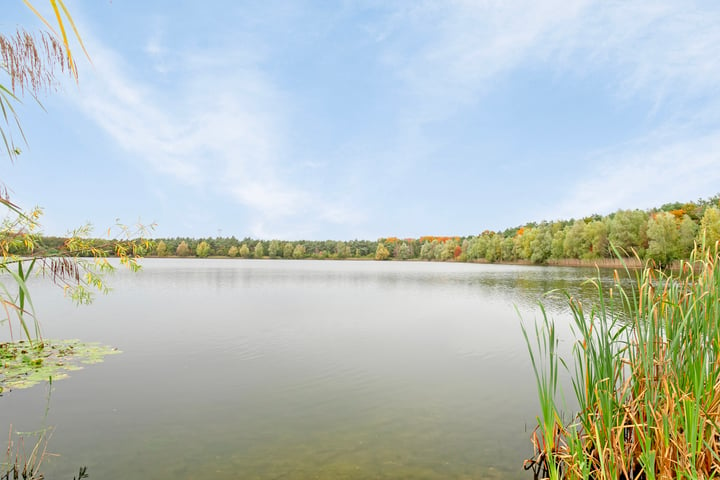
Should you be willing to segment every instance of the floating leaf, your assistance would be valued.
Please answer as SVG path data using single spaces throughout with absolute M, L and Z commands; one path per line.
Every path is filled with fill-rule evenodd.
M 82 369 L 84 365 L 102 362 L 107 355 L 121 352 L 115 348 L 95 343 L 85 343 L 78 340 L 47 340 L 31 344 L 24 341 L 0 344 L 0 394 L 15 389 L 29 388 L 50 378 L 54 381 L 60 380 L 68 377 L 69 372 Z

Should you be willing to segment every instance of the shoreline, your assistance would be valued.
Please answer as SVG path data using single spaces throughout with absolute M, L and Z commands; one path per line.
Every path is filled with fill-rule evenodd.
M 551 259 L 544 263 L 534 263 L 528 260 L 521 260 L 489 262 L 485 260 L 463 261 L 439 261 L 416 259 L 401 260 L 397 259 L 377 260 L 373 258 L 328 258 L 285 258 L 281 257 L 273 258 L 267 256 L 260 258 L 254 258 L 222 256 L 209 256 L 205 257 L 172 255 L 160 256 L 153 255 L 142 257 L 146 259 L 181 259 L 196 260 L 201 259 L 224 260 L 266 260 L 270 261 L 279 260 L 297 261 L 314 260 L 318 261 L 381 262 L 405 262 L 416 263 L 420 262 L 429 263 L 465 263 L 472 264 L 534 266 L 539 267 L 554 266 L 567 267 L 612 269 L 619 268 L 640 269 L 646 266 L 644 262 L 635 257 L 625 258 L 571 259 Z

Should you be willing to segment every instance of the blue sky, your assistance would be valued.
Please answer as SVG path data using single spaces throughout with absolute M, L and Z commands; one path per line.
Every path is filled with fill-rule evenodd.
M 16 202 L 44 207 L 44 232 L 57 235 L 90 221 L 99 233 L 116 221 L 158 223 L 154 236 L 247 236 L 284 239 L 375 239 L 382 236 L 467 235 L 539 221 L 608 213 L 619 208 L 643 208 L 715 195 L 720 187 L 720 3 L 683 1 L 535 0 L 307 2 L 67 0 L 93 61 L 79 60 L 80 83 L 66 82 L 58 93 L 41 97 L 46 112 L 27 99 L 19 109 L 29 143 L 13 166 L 7 161 L 0 171 Z M 5 34 L 20 24 L 29 29 L 40 27 L 18 0 L 5 10 L 0 27 Z

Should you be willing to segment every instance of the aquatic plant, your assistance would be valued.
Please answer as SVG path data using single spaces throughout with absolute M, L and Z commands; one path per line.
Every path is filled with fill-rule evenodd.
M 39 472 L 41 465 L 48 454 L 47 449 L 47 444 L 52 432 L 50 429 L 43 429 L 38 432 L 31 432 L 27 434 L 18 435 L 16 440 L 11 427 L 9 436 L 5 462 L 0 465 L 0 480 L 15 480 L 19 479 L 28 480 L 40 480 L 45 477 Z M 39 436 L 28 451 L 26 447 L 25 438 L 32 434 Z
M 39 342 L 26 342 L 4 343 L 0 344 L 0 395 L 10 390 L 27 388 L 49 380 L 54 381 L 66 378 L 70 372 L 82 369 L 84 365 L 102 362 L 106 355 L 120 353 L 118 349 L 95 343 L 84 343 L 77 340 L 46 340 Z
M 588 308 L 572 297 L 567 298 L 573 317 L 572 371 L 558 354 L 554 321 L 543 311 L 543 322 L 536 327 L 534 343 L 523 328 L 537 382 L 541 413 L 531 439 L 534 449 L 534 456 L 525 462 L 525 468 L 534 470 L 536 478 L 598 479 L 620 479 L 717 478 L 720 474 L 720 255 L 717 242 L 713 247 L 698 249 L 679 271 L 660 270 L 649 264 L 635 275 L 635 283 L 629 287 L 621 285 L 619 274 L 615 273 L 615 285 L 606 292 L 596 280 L 598 300 Z M 570 374 L 579 412 L 570 423 L 563 422 L 559 402 L 558 365 L 565 365 Z
M 13 433 L 11 424 L 7 444 L 7 448 L 4 461 L 0 463 L 0 480 L 42 480 L 46 477 L 39 471 L 46 457 L 54 455 L 48 452 L 48 444 L 54 429 L 46 427 L 34 432 Z M 73 476 L 73 480 L 79 480 L 89 478 L 86 467 L 82 465 L 79 469 L 77 477 Z

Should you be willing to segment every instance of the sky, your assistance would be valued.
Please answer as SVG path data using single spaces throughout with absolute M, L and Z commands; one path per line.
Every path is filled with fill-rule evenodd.
M 57 92 L 41 95 L 42 109 L 28 96 L 17 108 L 28 143 L 17 160 L 0 163 L 0 176 L 17 204 L 44 207 L 43 232 L 59 236 L 89 222 L 100 236 L 114 222 L 156 224 L 152 237 L 247 236 L 266 239 L 375 239 L 389 236 L 470 235 L 517 226 L 532 221 L 567 219 L 708 197 L 720 192 L 720 1 L 652 0 L 301 1 L 65 0 L 91 58 L 78 58 L 79 83 L 64 78 Z M 31 31 L 43 28 L 19 0 L 3 8 L 0 31 L 7 35 L 20 26 Z M 34 0 L 41 11 L 51 16 L 47 0 Z

